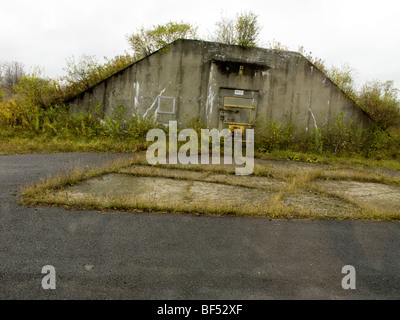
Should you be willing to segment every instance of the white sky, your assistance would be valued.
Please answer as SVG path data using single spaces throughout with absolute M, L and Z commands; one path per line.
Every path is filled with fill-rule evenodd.
M 258 20 L 263 27 L 260 38 L 262 42 L 266 43 L 274 39 L 288 46 L 290 50 L 297 50 L 301 44 L 315 56 L 323 59 L 328 67 L 348 63 L 358 71 L 358 84 L 373 79 L 382 81 L 395 80 L 395 88 L 400 88 L 400 0 L 281 0 L 277 1 L 263 0 L 175 0 L 171 1 L 147 0 L 136 1 L 120 0 L 30 0 L 0 0 L 0 62 L 17 61 L 24 63 L 29 73 L 31 67 L 38 66 L 44 68 L 47 76 L 56 77 L 63 75 L 67 59 L 72 56 L 79 57 L 84 53 L 94 55 L 101 61 L 104 56 L 111 58 L 130 50 L 125 36 L 137 30 L 138 27 L 165 23 L 169 21 L 181 21 L 191 23 L 199 27 L 200 36 L 205 37 L 214 30 L 215 24 L 223 16 L 234 17 L 236 13 L 249 9 L 258 15 Z

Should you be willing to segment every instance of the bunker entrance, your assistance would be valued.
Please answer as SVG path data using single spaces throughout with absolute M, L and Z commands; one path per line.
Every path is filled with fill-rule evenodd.
M 219 95 L 219 103 L 220 107 L 219 120 L 219 130 L 227 128 L 233 132 L 236 128 L 242 131 L 242 136 L 244 140 L 246 139 L 245 130 L 253 128 L 256 114 L 256 109 L 258 98 L 258 92 L 249 90 L 231 89 L 221 88 Z

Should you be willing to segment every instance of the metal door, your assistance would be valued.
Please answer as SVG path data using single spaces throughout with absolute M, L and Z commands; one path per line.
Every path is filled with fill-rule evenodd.
M 225 128 L 229 128 L 233 133 L 234 129 L 241 129 L 243 138 L 245 140 L 245 130 L 253 127 L 256 114 L 256 108 L 258 95 L 257 91 L 242 90 L 236 89 L 220 89 L 220 108 L 219 131 Z

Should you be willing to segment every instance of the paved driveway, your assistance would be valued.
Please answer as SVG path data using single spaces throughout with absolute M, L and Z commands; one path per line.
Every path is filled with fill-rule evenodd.
M 75 166 L 96 165 L 124 155 L 110 154 L 65 154 L 0 156 L 0 299 L 400 299 L 400 223 L 349 221 L 268 220 L 270 219 L 203 217 L 185 215 L 83 211 L 72 211 L 54 207 L 23 207 L 16 204 L 16 195 L 20 186 L 63 170 L 69 170 Z M 53 265 L 56 271 L 56 290 L 43 290 L 41 283 L 44 276 L 41 272 L 44 265 Z M 344 265 L 353 265 L 356 271 L 356 290 L 343 290 L 341 283 L 344 276 L 341 272 Z

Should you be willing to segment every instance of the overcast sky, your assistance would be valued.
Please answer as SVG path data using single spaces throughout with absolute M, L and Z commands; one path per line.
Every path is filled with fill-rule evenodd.
M 380 81 L 395 80 L 395 88 L 400 88 L 400 18 L 400 0 L 394 0 L 279 0 L 199 0 L 175 1 L 143 0 L 139 1 L 117 0 L 0 0 L 0 62 L 13 61 L 23 62 L 28 72 L 32 66 L 39 66 L 45 69 L 46 76 L 57 77 L 65 75 L 66 60 L 73 56 L 78 57 L 84 54 L 96 55 L 100 62 L 104 56 L 111 58 L 130 50 L 125 36 L 141 27 L 167 23 L 169 21 L 182 21 L 197 25 L 200 36 L 205 37 L 214 30 L 216 22 L 220 20 L 221 16 L 234 17 L 236 13 L 246 10 L 250 10 L 257 14 L 260 23 L 263 27 L 260 38 L 262 42 L 266 43 L 274 39 L 288 46 L 290 50 L 297 50 L 300 45 L 317 57 L 323 59 L 328 67 L 348 63 L 358 71 L 357 83 L 375 79 Z

